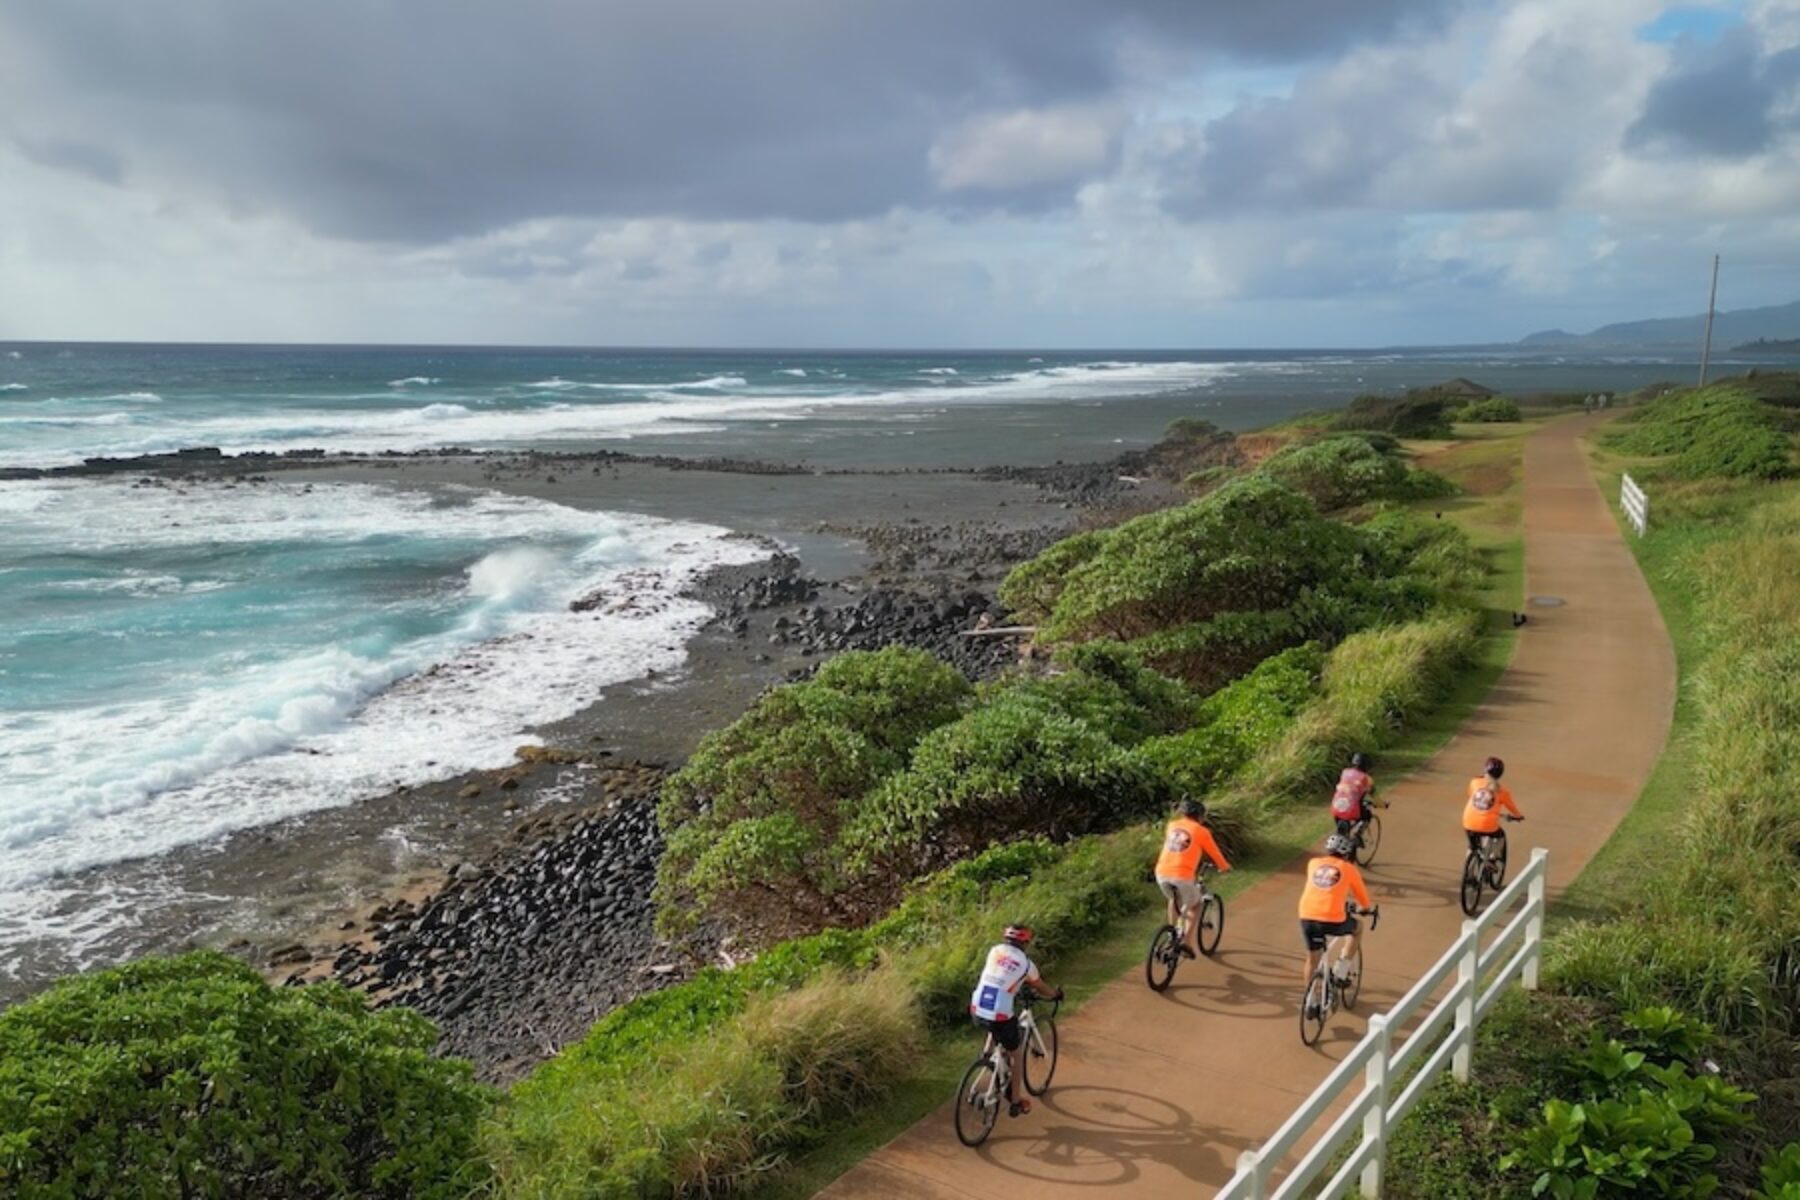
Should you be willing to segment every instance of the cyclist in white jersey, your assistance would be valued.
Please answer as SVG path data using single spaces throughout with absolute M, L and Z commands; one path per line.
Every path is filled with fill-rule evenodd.
M 971 997 L 970 1012 L 976 1023 L 994 1036 L 1009 1057 L 1009 1112 L 1016 1116 L 1031 1112 L 1031 1101 L 1017 1097 L 1017 1083 L 1020 1073 L 1016 1056 L 1021 1044 L 1021 1035 L 1015 1015 L 1015 997 L 1022 986 L 1054 1000 L 1062 997 L 1062 989 L 1050 987 L 1041 977 L 1025 950 L 1032 940 L 1032 930 L 1024 924 L 1008 925 L 1001 942 L 988 952 L 982 974 Z

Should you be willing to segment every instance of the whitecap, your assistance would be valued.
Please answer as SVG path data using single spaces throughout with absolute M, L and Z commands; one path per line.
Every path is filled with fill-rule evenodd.
M 955 368 L 951 367 L 935 367 L 933 368 L 924 368 L 918 371 L 918 374 L 930 376 L 956 376 L 961 373 Z
M 16 382 L 9 382 L 4 384 L 0 384 L 0 391 L 19 391 L 28 390 L 28 385 Z
M 428 386 L 443 382 L 440 378 L 420 376 L 410 376 L 404 378 L 388 381 L 387 386 L 391 388 L 405 388 L 411 386 Z
M 775 370 L 775 374 L 781 374 L 801 378 L 807 377 L 807 371 L 802 368 L 780 368 Z
M 119 393 L 103 396 L 101 400 L 112 401 L 127 401 L 151 403 L 160 403 L 163 399 L 159 394 L 148 391 L 133 391 L 131 392 Z

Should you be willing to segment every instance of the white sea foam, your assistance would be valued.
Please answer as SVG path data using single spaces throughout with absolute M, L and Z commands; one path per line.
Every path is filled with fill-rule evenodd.
M 924 368 L 918 371 L 918 374 L 929 376 L 957 376 L 961 373 L 955 368 L 951 367 L 936 367 L 934 368 Z
M 0 484 L 0 505 L 15 543 L 37 541 L 100 560 L 149 547 L 358 543 L 396 531 L 476 546 L 452 628 L 390 645 L 317 643 L 275 660 L 232 667 L 207 660 L 196 679 L 121 679 L 110 704 L 18 714 L 0 722 L 0 945 L 27 935 L 32 904 L 20 901 L 52 873 L 137 857 L 465 770 L 505 765 L 530 728 L 576 712 L 611 684 L 680 666 L 686 640 L 708 615 L 705 605 L 677 594 L 697 573 L 716 563 L 752 561 L 765 553 L 714 528 L 481 493 L 396 492 L 364 484 L 269 485 L 247 490 L 204 485 L 173 492 L 109 482 Z M 172 585 L 147 571 L 119 587 L 149 591 Z M 575 613 L 569 601 L 599 595 L 600 602 Z
M 391 388 L 404 388 L 412 386 L 429 386 L 442 382 L 440 378 L 419 376 L 410 376 L 404 378 L 388 381 L 387 386 Z
M 20 351 L 14 350 L 8 352 L 8 357 L 15 360 L 23 357 Z
M 281 451 L 301 446 L 337 451 L 421 450 L 451 444 L 479 448 L 577 443 L 720 431 L 735 423 L 795 419 L 841 407 L 903 415 L 922 404 L 1055 402 L 1208 387 L 1234 375 L 1281 370 L 1290 364 L 1109 361 L 1041 367 L 984 377 L 931 375 L 917 383 L 878 390 L 815 383 L 749 389 L 737 374 L 666 383 L 574 382 L 555 377 L 520 387 L 525 395 L 555 394 L 556 403 L 488 405 L 436 404 L 413 408 L 386 406 L 312 408 L 282 405 L 222 415 L 183 415 L 179 420 L 151 411 L 67 419 L 90 426 L 123 425 L 117 436 L 105 436 L 98 428 L 45 443 L 9 445 L 0 437 L 0 466 L 74 463 L 85 457 L 163 453 L 191 446 L 217 446 L 228 452 Z
M 778 368 L 775 373 L 801 378 L 805 378 L 808 372 L 802 368 Z
M 16 382 L 9 382 L 4 384 L 0 384 L 0 391 L 19 391 L 28 390 L 29 385 Z
M 163 399 L 161 395 L 148 391 L 132 391 L 107 395 L 99 398 L 103 401 L 123 401 L 147 403 L 160 403 Z

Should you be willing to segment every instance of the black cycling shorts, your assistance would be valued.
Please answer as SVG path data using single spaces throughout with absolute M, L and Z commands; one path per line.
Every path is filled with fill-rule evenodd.
M 1479 854 L 1483 852 L 1482 840 L 1488 838 L 1493 838 L 1505 842 L 1505 834 L 1503 828 L 1490 833 L 1486 833 L 1470 830 L 1465 830 L 1470 852 Z
M 1008 1051 L 1015 1051 L 1021 1046 L 1022 1034 L 1018 1019 L 998 1020 L 990 1020 L 977 1017 L 975 1023 L 994 1036 L 995 1040 Z
M 1300 925 L 1304 943 L 1309 951 L 1322 951 L 1326 949 L 1327 940 L 1332 937 L 1357 933 L 1359 927 L 1356 918 L 1348 916 L 1340 922 L 1330 922 L 1302 919 Z

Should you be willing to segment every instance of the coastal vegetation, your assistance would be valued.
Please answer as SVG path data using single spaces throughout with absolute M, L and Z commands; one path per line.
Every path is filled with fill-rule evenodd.
M 199 952 L 173 959 L 152 959 L 68 980 L 0 1014 L 0 1192 L 17 1196 L 329 1196 L 456 1198 L 465 1196 L 488 1176 L 476 1134 L 494 1094 L 474 1082 L 468 1064 L 432 1056 L 435 1031 L 426 1019 L 401 1007 L 372 1013 L 361 996 L 331 983 L 295 989 L 274 989 L 246 964 L 217 953 Z
M 1613 495 L 1626 468 L 1655 498 L 1649 533 L 1630 540 L 1672 635 L 1682 680 L 1666 755 L 1634 809 L 1571 890 L 1546 950 L 1545 994 L 1512 1002 L 1480 1032 L 1474 1082 L 1438 1084 L 1398 1132 L 1387 1183 L 1395 1196 L 1509 1198 L 1543 1183 L 1548 1195 L 1800 1195 L 1800 1067 L 1793 1038 L 1800 1001 L 1800 918 L 1790 900 L 1800 886 L 1800 812 L 1788 783 L 1800 734 L 1800 485 L 1789 478 L 1792 443 L 1752 379 L 1657 398 L 1600 438 L 1594 465 Z M 1659 1038 L 1690 1030 L 1719 1074 L 1684 1052 L 1689 1080 L 1670 1076 L 1656 1050 L 1637 1045 L 1646 1011 L 1659 1013 Z M 1584 1029 L 1592 1024 L 1609 1032 L 1590 1046 Z M 1604 1089 L 1591 1072 L 1605 1068 Z
M 1518 404 L 1509 398 L 1496 396 L 1471 402 L 1452 412 L 1452 419 L 1457 422 L 1476 423 L 1503 423 L 1516 422 L 1521 419 L 1521 411 Z
M 1168 479 L 1212 470 L 1218 485 L 1189 503 L 1069 537 L 1011 573 L 1001 595 L 1020 621 L 1039 626 L 1031 657 L 1018 672 L 976 687 L 928 653 L 900 648 L 838 655 L 805 680 L 774 689 L 708 739 L 666 786 L 659 815 L 668 840 L 656 891 L 667 933 L 727 934 L 755 956 L 619 1006 L 494 1104 L 458 1067 L 408 1103 L 466 1115 L 424 1124 L 444 1186 L 516 1196 L 676 1196 L 744 1189 L 782 1162 L 831 1139 L 851 1119 L 903 1096 L 936 1049 L 962 1037 L 967 990 L 999 924 L 1024 918 L 1040 931 L 1044 967 L 1055 973 L 1152 900 L 1145 881 L 1161 814 L 1178 794 L 1204 794 L 1233 860 L 1253 861 L 1294 809 L 1328 783 L 1350 748 L 1379 749 L 1428 724 L 1434 708 L 1491 678 L 1504 623 L 1481 593 L 1518 562 L 1501 524 L 1474 540 L 1440 511 L 1468 504 L 1386 431 L 1344 434 L 1325 424 L 1287 428 L 1252 453 L 1203 422 L 1181 429 L 1151 456 Z M 420 1162 L 411 1147 L 348 1135 L 338 1138 L 396 1180 Z M 424 1041 L 404 1044 L 423 1059 L 430 1026 L 392 1009 L 369 1017 Z M 1449 471 L 1501 504 L 1488 459 Z M 264 990 L 276 1004 L 296 1003 L 319 989 Z M 439 1195 L 439 1176 L 410 1176 L 416 1194 Z M 293 1194 L 332 1194 L 333 1187 L 301 1182 Z

